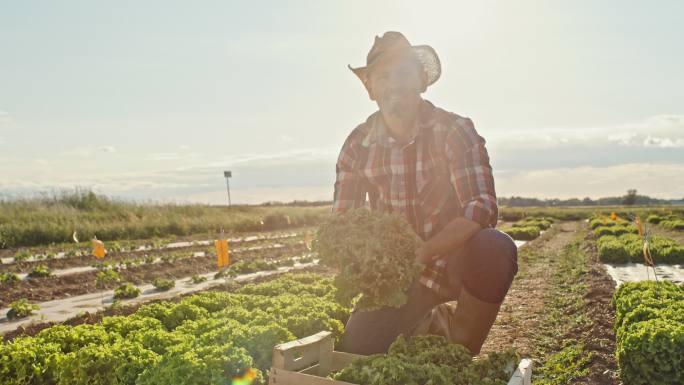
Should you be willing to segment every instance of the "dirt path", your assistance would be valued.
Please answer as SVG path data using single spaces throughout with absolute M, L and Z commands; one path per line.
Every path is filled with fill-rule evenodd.
M 498 318 L 483 348 L 483 352 L 499 351 L 511 347 L 515 348 L 521 356 L 533 358 L 537 366 L 548 366 L 537 370 L 537 375 L 553 375 L 555 365 L 561 365 L 557 375 L 567 375 L 563 383 L 589 385 L 619 385 L 615 357 L 615 338 L 613 330 L 614 313 L 610 304 L 614 290 L 614 284 L 599 263 L 594 241 L 590 239 L 582 240 L 577 238 L 582 228 L 582 222 L 566 222 L 557 225 L 538 239 L 524 246 L 519 255 L 519 272 L 503 304 Z M 572 358 L 567 353 L 571 351 L 560 352 L 566 346 L 577 349 L 578 355 Z M 571 366 L 580 361 L 579 367 L 563 371 L 564 365 Z M 562 301 L 567 295 L 569 300 Z
M 613 328 L 614 318 L 614 310 L 611 304 L 612 297 L 615 290 L 615 284 L 607 274 L 604 267 L 599 262 L 595 243 L 590 241 L 586 250 L 590 258 L 590 268 L 586 277 L 588 290 L 584 297 L 584 303 L 586 311 L 590 316 L 592 322 L 581 331 L 581 339 L 585 345 L 585 349 L 592 352 L 592 356 L 587 377 L 574 383 L 585 385 L 618 385 L 617 365 L 615 357 L 615 336 Z
M 549 256 L 557 255 L 571 240 L 580 226 L 580 222 L 565 222 L 555 225 L 538 238 L 522 246 L 518 263 L 519 270 L 514 281 L 502 306 L 498 317 L 482 349 L 483 353 L 503 350 L 509 347 L 514 347 L 522 357 L 532 357 L 539 337 L 538 330 L 540 324 L 540 314 L 545 313 L 544 300 L 544 295 L 550 288 L 553 270 L 549 265 Z M 527 257 L 528 253 L 542 256 L 531 258 Z

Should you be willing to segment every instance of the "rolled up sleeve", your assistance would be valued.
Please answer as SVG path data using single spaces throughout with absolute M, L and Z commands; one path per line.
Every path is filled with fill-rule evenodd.
M 498 209 L 492 170 L 484 139 L 478 135 L 471 120 L 459 117 L 457 121 L 457 127 L 448 134 L 445 143 L 447 157 L 449 161 L 450 176 L 451 182 L 463 211 L 464 217 L 478 223 L 484 227 L 493 227 L 497 224 Z

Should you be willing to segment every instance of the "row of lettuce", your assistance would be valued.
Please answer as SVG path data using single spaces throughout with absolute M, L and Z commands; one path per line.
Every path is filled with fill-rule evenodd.
M 666 228 L 677 230 L 684 230 L 684 219 L 672 214 L 659 215 L 657 214 L 652 214 L 647 217 L 647 223 L 658 224 Z
M 613 300 L 615 311 L 616 353 L 622 381 L 625 385 L 684 385 L 684 287 L 665 281 L 643 281 L 622 284 L 616 291 Z
M 162 302 L 141 306 L 133 315 L 104 317 L 100 323 L 74 326 L 58 325 L 43 330 L 34 336 L 19 337 L 9 342 L 0 344 L 0 385 L 35 384 L 160 384 L 164 383 L 185 384 L 228 384 L 247 375 L 255 375 L 258 382 L 263 382 L 265 373 L 270 365 L 273 345 L 314 334 L 322 330 L 330 330 L 338 338 L 351 311 L 333 300 L 335 292 L 330 279 L 310 274 L 286 276 L 266 283 L 245 285 L 234 292 L 207 292 L 187 297 L 178 302 Z
M 615 310 L 616 354 L 621 379 L 624 385 L 679 385 L 684 383 L 684 287 L 667 281 L 626 282 L 619 286 L 613 296 L 612 304 Z M 646 225 L 660 222 L 649 216 L 645 224 L 637 217 L 631 222 L 614 214 L 610 216 L 596 216 L 590 220 L 589 225 L 596 240 L 599 258 L 603 262 L 611 263 L 644 262 L 645 258 L 657 263 L 680 263 L 684 261 L 684 248 L 672 239 L 648 233 Z
M 292 257 L 270 260 L 263 259 L 241 260 L 227 267 L 220 270 L 214 274 L 214 279 L 229 277 L 235 277 L 241 274 L 247 274 L 262 271 L 271 271 L 283 267 L 291 267 L 298 263 L 302 264 L 314 262 L 313 254 L 296 257 Z M 113 296 L 114 301 L 139 297 L 142 291 L 131 282 L 123 282 L 119 272 L 113 269 L 105 269 L 98 272 L 96 279 L 96 286 L 100 289 L 104 290 L 112 285 L 116 285 Z M 10 303 L 6 316 L 9 320 L 29 317 L 36 311 L 40 309 L 39 305 L 30 303 L 24 297 Z M 176 281 L 158 277 L 153 279 L 152 284 L 157 291 L 161 292 L 170 290 L 175 287 Z M 0 283 L 13 283 L 19 280 L 18 276 L 13 273 L 0 273 Z M 193 275 L 187 281 L 188 283 L 197 284 L 207 281 L 207 276 Z
M 637 220 L 636 224 L 618 217 L 599 216 L 591 219 L 589 224 L 596 239 L 599 257 L 602 262 L 610 263 L 644 262 L 645 247 L 655 263 L 675 264 L 684 263 L 684 246 L 679 244 L 674 240 L 668 237 L 655 234 L 650 234 L 644 230 L 645 223 L 640 224 Z
M 526 241 L 535 239 L 540 236 L 541 232 L 548 229 L 552 224 L 554 220 L 549 217 L 526 217 L 515 222 L 510 226 L 501 228 L 501 230 L 516 240 L 522 240 Z

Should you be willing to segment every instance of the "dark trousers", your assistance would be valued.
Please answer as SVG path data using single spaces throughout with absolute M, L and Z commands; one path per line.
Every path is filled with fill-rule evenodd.
M 448 276 L 450 295 L 446 298 L 439 295 L 419 282 L 414 282 L 409 291 L 407 303 L 398 308 L 386 307 L 378 310 L 368 311 L 354 310 L 346 325 L 341 343 L 337 350 L 366 355 L 385 352 L 398 335 L 410 333 L 421 320 L 437 305 L 457 299 L 460 291 L 464 290 L 481 301 L 492 303 L 501 303 L 509 289 L 517 270 L 517 247 L 509 236 L 497 230 L 488 228 L 480 230 L 460 249 L 448 255 L 446 270 Z

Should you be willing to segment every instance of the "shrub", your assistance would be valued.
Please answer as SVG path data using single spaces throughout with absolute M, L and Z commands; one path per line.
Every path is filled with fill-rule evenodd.
M 253 366 L 252 360 L 245 349 L 229 345 L 215 346 L 201 346 L 195 347 L 188 344 L 173 347 L 169 353 L 165 354 L 157 364 L 150 367 L 141 374 L 136 384 L 141 385 L 175 384 L 194 385 L 218 385 L 228 383 L 228 379 L 242 375 Z
M 514 226 L 515 227 L 535 226 L 540 228 L 541 230 L 545 230 L 549 228 L 553 222 L 552 218 L 538 217 L 528 217 L 517 222 Z
M 141 344 L 124 340 L 120 340 L 111 345 L 89 345 L 79 350 L 65 355 L 59 362 L 58 380 L 57 385 L 112 385 L 127 384 L 134 385 L 140 374 L 146 369 L 155 365 L 161 358 L 155 353 L 144 348 Z
M 111 334 L 107 332 L 106 328 L 100 325 L 83 324 L 72 327 L 67 325 L 57 325 L 40 331 L 36 336 L 37 343 L 53 343 L 58 345 L 62 353 L 68 353 L 76 351 L 88 345 L 98 345 L 98 346 L 115 342 L 119 337 Z
M 504 228 L 500 230 L 507 234 L 516 240 L 532 240 L 537 238 L 540 234 L 540 228 L 535 226 L 526 226 L 522 227 L 514 227 Z
M 658 215 L 653 214 L 648 216 L 646 221 L 649 223 L 655 224 L 659 224 L 664 218 Z
M 33 312 L 39 309 L 39 306 L 35 304 L 31 304 L 25 299 L 20 299 L 10 303 L 10 309 L 6 315 L 8 319 L 24 318 L 29 316 L 33 314 Z
M 334 374 L 334 379 L 348 383 L 373 385 L 380 384 L 505 384 L 511 377 L 518 361 L 516 352 L 491 353 L 476 361 L 472 359 L 468 350 L 461 345 L 451 344 L 442 336 L 415 336 L 407 339 L 400 335 L 392 344 L 386 354 L 378 354 L 353 360 L 351 364 Z
M 20 280 L 19 276 L 15 273 L 11 272 L 6 272 L 4 273 L 0 273 L 0 283 L 11 283 L 16 282 Z
M 37 265 L 28 275 L 28 277 L 35 278 L 48 277 L 51 275 L 51 271 L 47 266 L 43 265 Z
M 19 249 L 14 255 L 14 259 L 17 263 L 25 261 L 29 259 L 32 255 L 32 253 L 27 249 Z
M 319 229 L 313 247 L 320 257 L 320 261 L 325 265 L 340 269 L 335 280 L 340 301 L 347 303 L 361 294 L 357 307 L 364 309 L 378 308 L 384 306 L 400 307 L 407 301 L 406 291 L 420 273 L 421 267 L 415 260 L 415 252 L 420 241 L 408 223 L 398 215 L 373 212 L 363 209 L 357 209 L 330 217 Z
M 604 226 L 600 226 L 594 229 L 593 232 L 594 236 L 599 237 L 607 235 L 611 235 L 618 236 L 624 234 L 638 234 L 638 230 L 636 226 L 629 224 L 624 224 L 622 225 Z
M 624 234 L 619 236 L 602 236 L 597 240 L 597 244 L 600 261 L 608 263 L 616 263 L 639 262 L 643 262 L 643 248 L 644 242 L 638 235 L 632 234 Z M 663 263 L 674 264 L 684 262 L 684 247 L 671 239 L 653 234 L 649 239 L 649 249 L 655 263 Z
M 116 288 L 114 294 L 114 299 L 128 299 L 138 297 L 142 291 L 130 283 L 125 283 Z
M 263 220 L 263 229 L 266 231 L 281 229 L 289 227 L 291 224 L 291 220 L 289 216 L 285 214 L 281 213 L 272 213 L 265 216 Z
M 664 227 L 676 230 L 684 230 L 684 220 L 678 219 L 674 219 L 676 220 L 667 220 L 660 223 L 664 226 Z
M 51 358 L 59 354 L 59 345 L 52 343 L 40 343 L 31 337 L 18 338 L 8 343 L 0 343 L 0 381 L 3 385 L 50 384 L 55 382 L 49 367 L 49 362 Z
M 193 284 L 198 284 L 207 281 L 207 277 L 204 276 L 194 275 L 191 278 L 191 280 Z
M 153 280 L 153 285 L 157 290 L 162 291 L 167 291 L 174 287 L 175 287 L 175 281 L 169 279 L 157 278 Z
M 615 308 L 616 352 L 622 380 L 625 385 L 672 385 L 684 383 L 684 290 L 675 284 L 665 281 L 644 281 L 646 282 L 626 283 L 621 285 L 613 296 L 613 304 Z
M 99 288 L 104 288 L 108 285 L 114 283 L 119 283 L 121 280 L 120 274 L 112 269 L 106 269 L 98 272 L 96 278 L 96 286 Z

